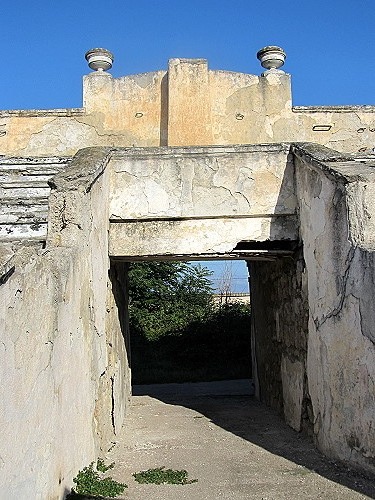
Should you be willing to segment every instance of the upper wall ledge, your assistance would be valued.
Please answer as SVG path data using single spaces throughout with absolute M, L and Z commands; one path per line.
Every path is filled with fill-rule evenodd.
M 23 110 L 0 110 L 0 117 L 19 116 L 33 117 L 34 116 L 42 117 L 45 116 L 62 116 L 85 115 L 85 108 L 62 108 L 60 109 L 39 109 Z
M 308 112 L 312 113 L 325 112 L 337 112 L 341 113 L 346 112 L 370 112 L 375 113 L 375 105 L 336 105 L 338 106 L 332 105 L 334 106 L 293 106 L 292 109 L 293 112 Z
M 78 115 L 84 115 L 86 112 L 85 108 L 62 108 L 58 109 L 33 109 L 27 110 L 23 109 L 15 110 L 0 110 L 0 117 L 10 117 L 14 116 L 25 117 L 35 117 L 58 116 L 64 116 L 66 117 Z M 296 113 L 319 113 L 326 112 L 335 113 L 366 112 L 375 113 L 375 105 L 342 105 L 340 106 L 293 106 L 292 111 Z

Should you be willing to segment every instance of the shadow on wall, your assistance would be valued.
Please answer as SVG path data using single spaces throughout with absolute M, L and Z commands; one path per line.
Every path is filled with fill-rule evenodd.
M 196 411 L 208 418 L 211 422 L 225 430 L 242 438 L 274 454 L 285 458 L 306 469 L 290 471 L 291 474 L 308 474 L 313 471 L 326 478 L 369 497 L 375 500 L 375 477 L 365 476 L 355 470 L 347 468 L 344 464 L 334 462 L 323 456 L 305 436 L 292 430 L 275 412 L 256 400 L 251 396 L 243 395 L 225 396 L 180 396 L 168 393 L 164 388 L 160 391 L 160 386 L 155 385 L 153 390 L 152 386 L 148 386 L 146 392 L 142 386 L 136 386 L 133 391 L 137 395 L 148 395 L 170 405 L 182 406 Z
M 119 322 L 125 345 L 125 354 L 127 357 L 127 366 L 131 367 L 131 352 L 128 313 L 127 281 L 128 263 L 111 261 L 109 276 L 112 284 L 113 294 L 116 306 Z
M 270 240 L 259 243 L 268 245 L 268 250 L 274 253 L 274 259 L 269 261 L 249 261 L 250 288 L 252 308 L 252 340 L 254 375 L 256 393 L 262 401 L 284 415 L 288 424 L 297 431 L 304 430 L 307 434 L 312 432 L 312 413 L 306 378 L 306 366 L 308 323 L 308 307 L 304 274 L 304 263 L 299 235 L 297 214 L 277 217 L 294 206 L 297 213 L 297 205 L 295 191 L 295 178 L 294 155 L 289 151 L 287 162 L 270 228 Z M 285 235 L 294 236 L 293 240 L 285 239 Z
M 161 84 L 161 100 L 160 123 L 160 146 L 168 146 L 168 127 L 169 111 L 168 88 L 168 73 L 166 73 L 162 79 Z

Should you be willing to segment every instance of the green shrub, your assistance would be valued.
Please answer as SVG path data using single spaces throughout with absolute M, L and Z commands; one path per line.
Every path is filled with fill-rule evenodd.
M 180 335 L 191 322 L 204 320 L 211 311 L 212 307 L 212 291 L 209 277 L 212 273 L 207 269 L 199 265 L 192 265 L 182 262 L 139 262 L 131 264 L 128 275 L 129 282 L 128 286 L 129 294 L 129 316 L 131 329 L 150 341 L 156 341 L 165 336 L 171 336 Z

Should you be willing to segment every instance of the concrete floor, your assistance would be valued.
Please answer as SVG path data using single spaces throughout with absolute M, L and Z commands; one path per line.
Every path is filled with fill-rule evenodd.
M 303 499 L 333 499 L 348 500 L 375 498 L 375 483 L 358 473 L 324 458 L 309 441 L 286 426 L 280 417 L 250 396 L 252 389 L 249 381 L 234 381 L 221 383 L 201 384 L 173 384 L 135 387 L 133 396 L 132 407 L 122 434 L 106 458 L 117 463 L 110 475 L 115 479 L 127 483 L 129 487 L 121 498 L 132 500 L 178 500 L 255 499 L 260 500 Z M 185 485 L 140 485 L 132 478 L 132 473 L 162 466 L 174 469 L 187 469 L 190 479 L 199 479 L 196 483 Z

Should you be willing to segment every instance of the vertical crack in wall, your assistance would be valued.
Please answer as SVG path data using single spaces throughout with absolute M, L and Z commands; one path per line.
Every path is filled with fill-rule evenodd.
M 351 265 L 354 259 L 357 248 L 356 246 L 351 246 L 348 252 L 346 260 L 346 268 L 342 279 L 339 296 L 339 301 L 338 305 L 331 310 L 327 315 L 323 315 L 321 319 L 315 318 L 314 319 L 315 326 L 317 330 L 328 320 L 339 315 L 343 308 L 345 300 L 347 296 L 347 288 L 350 275 Z
M 113 375 L 110 380 L 111 380 L 111 421 L 113 429 L 113 433 L 116 435 L 115 415 L 115 384 L 114 375 Z

